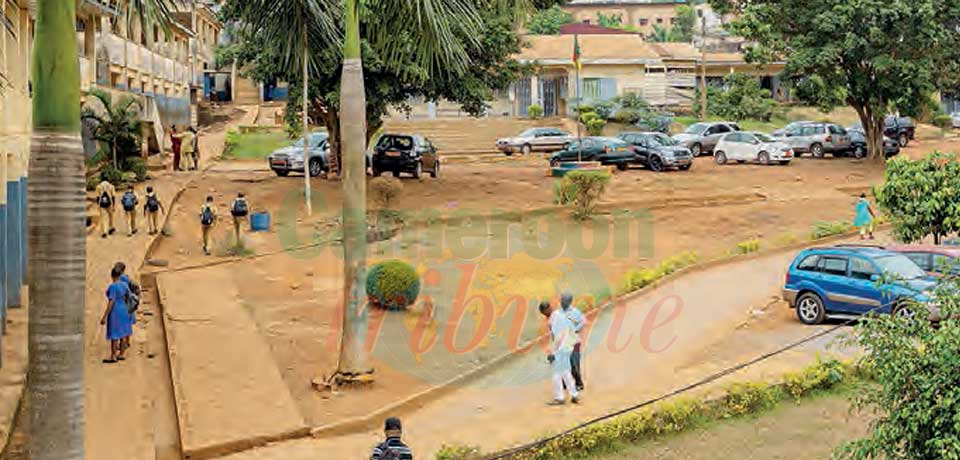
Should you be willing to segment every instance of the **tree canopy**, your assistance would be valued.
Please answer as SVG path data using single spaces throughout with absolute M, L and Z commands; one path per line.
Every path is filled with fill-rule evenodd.
M 562 26 L 574 22 L 573 15 L 561 9 L 560 6 L 555 4 L 548 8 L 538 11 L 531 15 L 527 25 L 526 26 L 529 33 L 536 35 L 557 35 Z
M 755 62 L 786 61 L 786 74 L 799 78 L 819 77 L 821 89 L 803 93 L 816 98 L 814 104 L 827 108 L 841 101 L 856 110 L 866 131 L 871 155 L 883 159 L 882 130 L 883 117 L 894 110 L 906 115 L 917 115 L 929 100 L 929 95 L 936 91 L 956 88 L 960 72 L 960 3 L 928 0 L 709 0 L 715 10 L 737 14 L 737 19 L 728 25 L 731 32 L 755 43 L 748 50 L 748 59 Z
M 876 188 L 875 193 L 879 205 L 891 219 L 896 237 L 906 242 L 916 242 L 928 236 L 933 236 L 935 243 L 940 244 L 942 237 L 960 231 L 960 164 L 957 157 L 952 154 L 934 153 L 921 160 L 914 161 L 904 158 L 898 158 L 888 162 L 884 183 Z

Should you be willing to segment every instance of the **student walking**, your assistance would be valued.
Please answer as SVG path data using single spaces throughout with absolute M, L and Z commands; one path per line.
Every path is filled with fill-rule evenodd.
M 145 218 L 147 219 L 148 227 L 148 234 L 153 235 L 157 234 L 160 230 L 159 223 L 159 216 L 160 212 L 165 212 L 162 204 L 152 186 L 148 186 L 146 190 L 146 199 L 143 210 Z
M 577 391 L 582 391 L 584 387 L 581 371 L 581 363 L 583 338 L 581 336 L 581 332 L 586 323 L 585 317 L 580 310 L 572 305 L 573 297 L 570 293 L 564 293 L 560 298 L 562 310 L 572 324 L 574 332 L 576 336 L 576 340 L 571 357 L 571 373 L 575 382 Z
M 132 324 L 128 309 L 127 301 L 130 290 L 128 284 L 120 280 L 123 270 L 115 265 L 111 271 L 112 282 L 106 291 L 107 305 L 99 324 L 106 326 L 106 338 L 110 343 L 110 357 L 102 361 L 108 365 L 125 359 L 125 351 L 124 344 L 128 344 L 129 337 L 132 333 Z
M 173 171 L 180 171 L 181 155 L 181 145 L 182 141 L 181 138 L 177 137 L 177 129 L 176 125 L 172 125 L 170 131 L 171 142 L 171 146 L 173 153 Z
M 200 155 L 199 142 L 199 136 L 195 127 L 188 128 L 193 135 L 192 163 L 194 171 L 199 169 L 199 159 Z
M 126 285 L 128 289 L 126 300 L 127 309 L 131 325 L 136 325 L 136 312 L 139 308 L 141 292 L 140 286 L 128 276 L 125 271 L 126 267 L 123 262 L 116 262 L 113 268 L 121 274 L 118 280 Z M 130 347 L 130 335 L 126 338 L 121 340 L 121 347 L 125 350 Z
M 561 309 L 553 309 L 549 302 L 540 302 L 539 310 L 548 320 L 551 335 L 550 350 L 547 359 L 552 367 L 552 374 L 553 398 L 548 405 L 565 405 L 565 389 L 570 393 L 572 403 L 576 404 L 580 402 L 579 394 L 571 372 L 571 356 L 577 340 L 573 325 Z
M 126 217 L 126 221 L 128 228 L 128 236 L 132 236 L 138 232 L 136 214 L 136 207 L 139 202 L 133 186 L 131 184 L 122 196 L 120 201 Z
M 868 235 L 870 240 L 874 239 L 874 233 L 873 235 L 875 214 L 866 197 L 865 193 L 861 193 L 860 197 L 856 204 L 856 213 L 854 221 L 854 225 L 860 229 L 860 240 L 864 240 Z
M 239 192 L 231 207 L 231 214 L 233 218 L 236 245 L 241 246 L 241 227 L 242 223 L 246 222 L 249 211 L 249 206 L 243 193 Z
M 411 450 L 402 440 L 402 425 L 400 419 L 395 417 L 391 417 L 386 419 L 384 424 L 385 440 L 374 448 L 371 456 L 371 460 L 413 460 L 413 455 Z
M 210 255 L 210 234 L 213 226 L 217 219 L 217 211 L 212 196 L 207 196 L 205 202 L 202 206 L 200 212 L 200 220 L 202 231 L 203 251 L 205 255 Z
M 101 234 L 102 238 L 107 238 L 108 234 L 112 234 L 115 232 L 114 221 L 114 212 L 116 199 L 114 186 L 108 181 L 106 173 L 102 171 L 101 176 L 101 181 L 96 188 Z

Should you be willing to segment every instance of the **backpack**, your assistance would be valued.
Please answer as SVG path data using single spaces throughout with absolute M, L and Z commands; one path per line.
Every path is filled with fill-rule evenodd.
M 249 211 L 247 203 L 245 199 L 239 198 L 234 201 L 233 206 L 231 210 L 231 214 L 236 217 L 242 217 L 247 216 Z
M 134 193 L 127 191 L 129 192 L 125 192 L 121 199 L 121 203 L 125 211 L 134 211 L 135 207 L 137 203 L 136 195 Z
M 131 280 L 128 284 L 129 289 L 127 295 L 127 305 L 128 313 L 132 313 L 137 311 L 139 307 L 140 301 L 141 289 L 139 285 Z
M 155 195 L 148 195 L 146 202 L 146 206 L 149 212 L 155 212 L 159 211 L 160 205 L 159 201 Z
M 212 209 L 208 206 L 204 206 L 201 215 L 201 225 L 207 226 L 212 225 L 214 219 L 214 215 Z
M 98 200 L 99 206 L 102 208 L 107 208 L 111 207 L 112 203 L 112 201 L 110 196 L 105 190 L 101 195 Z

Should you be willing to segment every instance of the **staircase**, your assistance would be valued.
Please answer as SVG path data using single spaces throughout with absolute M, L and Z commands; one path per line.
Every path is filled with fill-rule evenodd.
M 235 80 L 235 91 L 236 97 L 235 104 L 240 105 L 259 105 L 261 101 L 260 89 L 258 83 L 252 80 L 237 76 Z
M 384 122 L 384 133 L 400 133 L 421 134 L 430 139 L 442 154 L 476 154 L 497 153 L 496 139 L 515 136 L 528 128 L 539 127 L 552 127 L 566 130 L 573 133 L 576 131 L 576 124 L 571 120 L 560 118 L 552 118 L 537 120 L 510 118 L 451 118 L 447 119 L 427 119 L 405 120 L 389 119 Z

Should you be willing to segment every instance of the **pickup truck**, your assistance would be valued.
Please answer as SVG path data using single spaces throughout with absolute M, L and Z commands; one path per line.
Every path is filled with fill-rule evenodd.
M 884 135 L 890 138 L 897 140 L 901 148 L 906 147 L 910 141 L 914 139 L 915 135 L 915 125 L 912 119 L 908 117 L 887 116 L 884 121 Z

